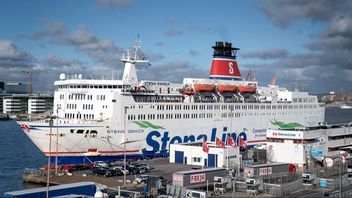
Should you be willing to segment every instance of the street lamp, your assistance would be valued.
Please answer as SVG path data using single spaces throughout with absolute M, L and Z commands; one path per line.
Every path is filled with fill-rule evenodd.
M 126 185 L 126 151 L 127 135 L 127 121 L 126 123 L 127 109 L 130 107 L 124 106 L 124 188 Z
M 52 136 L 52 132 L 53 120 L 51 116 L 49 123 L 50 130 L 49 141 L 49 146 L 48 159 L 47 176 L 47 181 L 46 198 L 50 197 L 49 196 L 49 191 L 50 177 L 51 161 L 51 146 Z
M 58 113 L 60 108 L 61 110 L 61 107 L 57 107 L 56 114 L 56 149 L 55 164 L 55 175 L 58 175 Z
M 339 197 L 342 198 L 342 173 L 341 171 L 342 159 L 340 147 L 339 146 L 338 152 L 339 150 L 339 163 L 340 161 L 339 166 L 339 178 L 340 182 L 338 183 L 340 183 L 339 188 Z

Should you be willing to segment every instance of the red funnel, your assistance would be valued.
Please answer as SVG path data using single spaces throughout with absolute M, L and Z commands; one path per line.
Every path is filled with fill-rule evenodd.
M 210 73 L 210 79 L 232 80 L 241 80 L 241 75 L 237 64 L 236 55 L 238 49 L 239 51 L 239 48 L 234 48 L 231 43 L 216 42 L 216 45 L 212 47 L 214 51 L 211 70 Z

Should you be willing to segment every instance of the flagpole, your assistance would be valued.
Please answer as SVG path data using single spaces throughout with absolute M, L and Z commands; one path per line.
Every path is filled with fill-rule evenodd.
M 232 115 L 233 109 L 230 105 L 230 115 L 227 117 L 230 117 L 230 126 L 229 133 L 231 136 L 232 132 L 232 118 L 233 116 Z M 227 168 L 225 169 L 229 170 L 229 159 L 228 148 L 229 150 L 228 145 L 227 148 L 226 146 L 227 156 Z M 228 144 L 228 141 L 229 135 L 227 135 L 226 140 L 226 144 L 227 146 Z
M 237 175 L 239 178 L 240 174 L 240 147 L 241 146 L 237 145 L 237 160 L 238 158 L 237 162 L 238 160 L 237 164 L 238 163 L 237 167 L 238 171 L 237 169 Z
M 227 157 L 226 155 L 227 159 L 227 165 L 226 169 L 229 170 L 229 160 L 228 147 L 228 136 L 226 139 L 226 151 L 227 155 L 226 153 Z

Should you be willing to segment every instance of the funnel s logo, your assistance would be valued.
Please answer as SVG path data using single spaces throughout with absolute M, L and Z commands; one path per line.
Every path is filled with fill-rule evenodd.
M 234 71 L 233 66 L 233 62 L 229 62 L 229 74 L 233 74 Z

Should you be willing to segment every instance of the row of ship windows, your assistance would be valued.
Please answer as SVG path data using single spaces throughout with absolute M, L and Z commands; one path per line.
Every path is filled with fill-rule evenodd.
M 94 108 L 93 104 L 83 104 L 83 110 L 93 110 Z M 77 104 L 66 104 L 66 108 L 69 109 L 77 109 Z M 106 106 L 108 105 L 103 105 L 103 109 L 105 106 L 108 107 Z
M 94 114 L 79 114 L 69 113 L 65 113 L 65 119 L 81 119 L 90 120 L 94 120 Z
M 77 94 L 72 94 L 68 95 L 68 100 L 93 100 L 93 95 Z M 96 95 L 96 100 L 106 100 L 106 96 L 104 95 Z M 60 100 L 64 100 L 65 98 L 65 94 L 60 94 L 60 97 L 59 95 Z
M 58 85 L 58 88 L 62 89 L 73 88 L 89 88 L 93 89 L 91 88 L 100 89 L 115 89 L 119 88 L 117 89 L 126 88 L 130 86 L 114 85 Z
M 192 114 L 150 114 L 144 115 L 146 114 L 132 115 L 128 115 L 128 120 L 146 120 L 146 119 L 150 120 L 159 119 L 157 120 L 164 119 L 194 119 L 199 117 L 200 118 L 212 118 L 213 116 L 213 114 L 209 113 L 205 114 L 207 113 L 198 114 L 194 113 Z
M 268 113 L 224 113 L 218 114 L 208 113 L 204 113 L 196 114 L 198 113 L 186 114 L 148 114 L 128 115 L 127 119 L 130 120 L 153 120 L 158 119 L 156 120 L 165 119 L 188 119 L 207 118 L 212 118 L 217 115 L 221 117 L 222 118 L 226 118 L 246 116 L 266 116 L 287 115 L 301 115 L 304 113 L 300 112 L 280 112 L 276 113 L 276 112 L 272 113 L 266 112 Z M 317 114 L 320 112 L 313 111 L 308 113 L 310 114 Z
M 212 109 L 219 110 L 232 110 L 237 109 L 235 110 L 244 109 L 305 109 L 309 108 L 309 109 L 313 108 L 317 108 L 318 105 L 302 105 L 293 105 L 287 104 L 287 105 L 151 105 L 150 108 L 155 110 L 155 106 L 157 110 L 199 110 L 214 110 Z M 143 109 L 143 105 L 138 105 L 138 109 Z M 131 107 L 134 108 L 136 107 Z
M 315 98 L 294 98 L 293 101 L 295 103 L 303 103 L 301 102 L 306 103 L 308 102 L 309 103 L 314 103 L 315 102 Z

